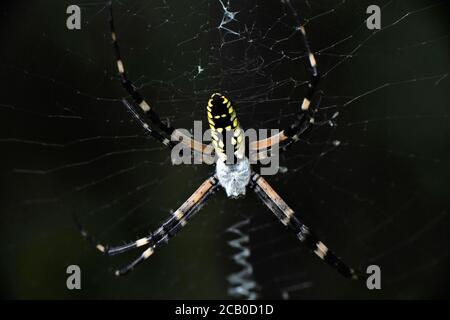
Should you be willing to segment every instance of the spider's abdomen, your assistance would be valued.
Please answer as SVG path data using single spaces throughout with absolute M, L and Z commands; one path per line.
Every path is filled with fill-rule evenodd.
M 221 160 L 226 160 L 227 148 L 228 147 L 232 148 L 231 153 L 238 159 L 243 159 L 245 151 L 244 137 L 244 133 L 240 126 L 236 113 L 231 101 L 226 97 L 219 93 L 214 93 L 208 101 L 207 110 L 208 121 L 211 131 L 212 142 L 216 152 Z M 227 132 L 231 137 L 229 143 L 225 143 Z

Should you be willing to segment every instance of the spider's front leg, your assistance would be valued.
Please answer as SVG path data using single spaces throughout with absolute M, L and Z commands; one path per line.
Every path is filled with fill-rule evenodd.
M 326 262 L 344 276 L 355 280 L 361 278 L 359 274 L 352 268 L 348 266 L 311 232 L 309 228 L 295 217 L 295 213 L 274 190 L 263 177 L 255 173 L 252 177 L 251 182 L 251 186 L 255 192 L 264 203 L 276 216 L 282 224 L 286 226 L 295 233 L 298 239 L 315 253 L 318 257 Z
M 98 250 L 107 255 L 113 255 L 123 253 L 142 246 L 149 246 L 139 257 L 123 268 L 115 271 L 115 276 L 124 275 L 153 254 L 155 248 L 167 243 L 169 239 L 173 237 L 180 231 L 202 206 L 210 195 L 216 191 L 220 184 L 214 175 L 202 183 L 198 189 L 168 218 L 162 224 L 156 231 L 133 242 L 124 245 L 116 246 L 112 246 L 101 244 L 88 234 L 76 220 L 78 226 L 83 236 L 95 245 Z

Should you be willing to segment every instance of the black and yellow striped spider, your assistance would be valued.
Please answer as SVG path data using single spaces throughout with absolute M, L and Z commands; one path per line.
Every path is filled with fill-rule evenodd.
M 289 207 L 262 176 L 253 171 L 245 153 L 245 140 L 234 108 L 231 101 L 221 93 L 213 93 L 207 104 L 207 110 L 208 122 L 212 131 L 212 145 L 216 154 L 216 173 L 204 181 L 196 191 L 175 211 L 162 224 L 156 231 L 136 241 L 124 245 L 112 246 L 101 244 L 95 240 L 82 229 L 82 234 L 95 244 L 98 250 L 108 255 L 119 254 L 140 247 L 147 247 L 140 256 L 122 269 L 116 271 L 115 275 L 123 275 L 151 256 L 156 248 L 161 246 L 178 233 L 204 204 L 209 197 L 222 186 L 230 198 L 244 195 L 247 188 L 255 192 L 267 207 L 272 211 L 282 224 L 290 229 L 304 245 L 344 276 L 353 279 L 358 279 L 358 273 L 349 267 L 312 233 L 310 229 L 297 218 L 294 210 Z M 171 150 L 180 141 L 196 152 L 205 153 L 209 146 L 185 136 L 178 130 L 163 122 L 153 108 L 142 96 L 127 76 L 120 52 L 113 20 L 112 6 L 110 2 L 110 21 L 111 35 L 121 84 L 132 98 L 133 105 L 124 100 L 124 104 L 129 110 L 136 121 L 143 128 L 145 133 L 151 136 Z M 310 78 L 307 91 L 294 122 L 291 126 L 268 138 L 249 144 L 248 148 L 254 151 L 272 149 L 275 145 L 284 147 L 298 141 L 300 136 L 314 124 L 314 107 L 312 99 L 316 91 L 319 78 L 319 74 L 316 61 L 308 43 L 305 30 L 298 15 L 288 0 L 284 0 L 298 24 L 296 29 L 308 55 Z M 221 133 L 227 131 L 233 136 L 232 146 L 236 161 L 232 164 L 225 163 L 225 146 L 219 135 L 213 133 Z

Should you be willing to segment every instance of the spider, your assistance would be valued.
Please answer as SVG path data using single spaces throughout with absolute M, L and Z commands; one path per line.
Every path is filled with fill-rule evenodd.
M 233 198 L 245 195 L 246 189 L 252 190 L 275 215 L 283 225 L 296 235 L 297 239 L 345 277 L 353 279 L 361 278 L 358 272 L 348 266 L 323 243 L 317 237 L 306 225 L 297 218 L 295 213 L 260 174 L 253 171 L 245 152 L 245 139 L 234 107 L 230 99 L 219 93 L 213 93 L 207 104 L 207 119 L 212 132 L 212 145 L 216 154 L 216 172 L 202 183 L 198 189 L 153 232 L 133 242 L 122 245 L 112 246 L 101 244 L 91 236 L 78 224 L 83 236 L 93 243 L 99 251 L 109 256 L 123 253 L 141 247 L 147 247 L 139 257 L 124 267 L 115 271 L 116 276 L 125 274 L 151 256 L 157 248 L 165 244 L 180 231 L 205 203 L 208 198 L 220 188 L 225 189 L 228 197 Z M 121 100 L 137 123 L 144 129 L 144 133 L 150 135 L 170 150 L 176 145 L 176 141 L 183 143 L 195 152 L 205 154 L 209 146 L 183 135 L 180 131 L 163 122 L 155 111 L 128 78 L 120 51 L 114 24 L 112 3 L 109 2 L 109 24 L 119 77 L 123 87 L 133 100 L 132 105 L 125 99 Z M 307 91 L 294 122 L 291 126 L 268 138 L 248 144 L 249 149 L 254 151 L 267 150 L 279 145 L 284 147 L 280 150 L 285 151 L 287 146 L 299 140 L 299 137 L 314 125 L 314 107 L 312 99 L 316 92 L 320 76 L 316 60 L 311 50 L 300 18 L 289 1 L 285 0 L 285 3 L 292 13 L 297 25 L 296 30 L 299 34 L 308 57 L 310 74 Z M 236 161 L 231 164 L 225 162 L 225 146 L 218 133 L 229 131 L 232 135 L 233 156 Z

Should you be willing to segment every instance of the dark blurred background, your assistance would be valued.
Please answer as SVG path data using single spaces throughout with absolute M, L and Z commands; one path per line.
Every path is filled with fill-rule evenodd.
M 228 277 L 243 269 L 233 256 L 241 252 L 228 243 L 243 236 L 252 272 L 243 281 L 258 298 L 297 299 L 389 299 L 448 298 L 449 238 L 449 116 L 448 93 L 449 52 L 448 3 L 436 1 L 291 1 L 307 22 L 306 28 L 322 74 L 319 119 L 325 121 L 281 158 L 282 173 L 266 179 L 317 234 L 349 264 L 364 270 L 367 265 L 378 264 L 382 272 L 382 290 L 369 291 L 364 284 L 346 280 L 302 247 L 293 235 L 289 234 L 252 193 L 240 200 L 228 200 L 220 190 L 176 238 L 127 277 L 116 278 L 111 272 L 141 254 L 139 250 L 111 258 L 102 256 L 83 239 L 71 219 L 76 213 L 86 228 L 104 242 L 117 243 L 135 239 L 154 229 L 169 213 L 180 205 L 215 168 L 202 165 L 171 166 L 169 153 L 143 134 L 119 101 L 126 95 L 118 81 L 108 28 L 106 3 L 95 1 L 35 1 L 1 2 L 0 55 L 1 84 L 0 97 L 1 196 L 0 217 L 1 260 L 0 265 L 1 297 L 10 299 L 145 298 L 246 298 L 249 294 L 231 295 Z M 308 77 L 304 49 L 293 31 L 294 23 L 281 1 L 148 1 L 139 0 L 114 2 L 116 25 L 128 74 L 164 118 L 176 127 L 193 128 L 193 120 L 201 120 L 206 128 L 205 103 L 212 92 L 221 91 L 232 97 L 244 128 L 279 128 L 289 123 L 304 94 Z M 382 30 L 375 34 L 365 27 L 366 7 L 377 3 L 382 9 Z M 69 31 L 66 27 L 66 7 L 77 3 L 82 9 L 82 30 Z M 66 266 L 78 264 L 82 272 L 82 290 L 66 289 Z M 224 6 L 236 13 L 235 20 L 225 24 Z M 238 223 L 240 235 L 229 230 Z

